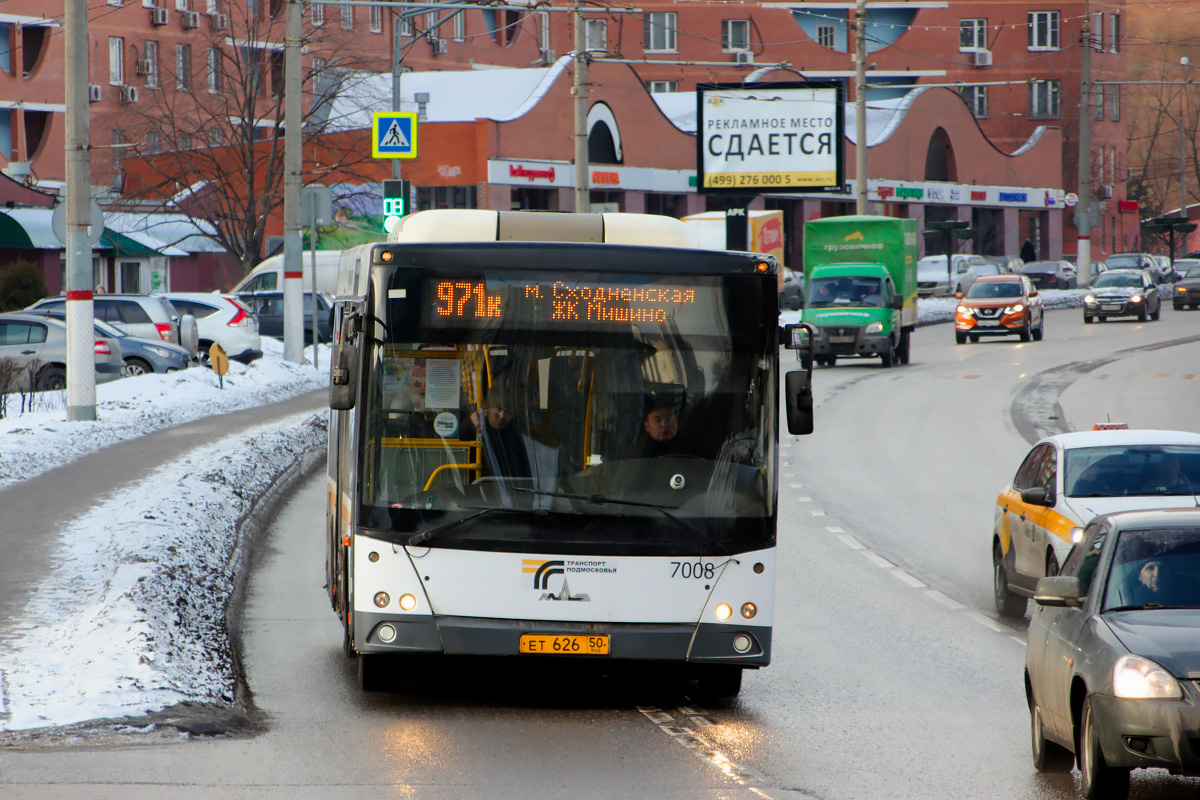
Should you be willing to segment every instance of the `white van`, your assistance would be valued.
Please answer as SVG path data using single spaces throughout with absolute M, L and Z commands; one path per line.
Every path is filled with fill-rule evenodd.
M 259 292 L 278 291 L 283 290 L 283 254 L 277 254 L 266 259 L 254 267 L 249 274 L 232 289 L 230 294 L 251 294 Z M 338 250 L 317 250 L 316 255 L 316 289 L 332 295 L 336 288 L 339 261 L 342 251 Z M 312 255 L 306 250 L 302 256 L 303 278 L 303 289 L 311 289 L 312 273 Z

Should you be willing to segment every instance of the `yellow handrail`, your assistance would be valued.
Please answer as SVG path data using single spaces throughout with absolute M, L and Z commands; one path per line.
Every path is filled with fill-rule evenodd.
M 465 464 L 450 463 L 439 466 L 432 472 L 422 491 L 429 491 L 439 473 L 444 470 L 465 469 L 473 469 L 478 470 L 481 468 L 481 464 L 477 462 Z

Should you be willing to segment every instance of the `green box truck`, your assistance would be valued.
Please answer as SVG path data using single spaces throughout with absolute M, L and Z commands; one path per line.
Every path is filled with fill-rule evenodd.
M 909 362 L 910 336 L 917 323 L 917 229 L 916 220 L 864 215 L 826 218 L 805 222 L 803 248 L 805 283 L 805 304 L 802 320 L 815 326 L 817 332 L 812 353 L 816 363 L 832 366 L 839 356 L 879 357 L 885 367 Z

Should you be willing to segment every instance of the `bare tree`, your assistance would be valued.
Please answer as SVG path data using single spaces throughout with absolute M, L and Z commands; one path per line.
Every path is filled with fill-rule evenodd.
M 146 43 L 137 58 L 147 86 L 137 104 L 130 104 L 119 129 L 126 144 L 113 159 L 124 174 L 121 205 L 132 210 L 182 212 L 203 225 L 211 238 L 249 270 L 261 255 L 268 218 L 282 205 L 284 107 L 283 18 L 286 2 L 272 0 L 268 9 L 257 3 L 228 3 L 228 29 L 163 45 Z M 329 99 L 364 70 L 387 68 L 378 60 L 351 56 L 354 33 L 337 25 L 309 26 L 305 31 L 304 118 L 304 168 L 307 178 L 316 182 L 358 184 L 371 181 L 374 172 L 367 132 L 334 132 L 326 111 Z

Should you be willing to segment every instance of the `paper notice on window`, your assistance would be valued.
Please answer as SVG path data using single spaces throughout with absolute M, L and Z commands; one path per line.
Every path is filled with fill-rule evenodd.
M 459 408 L 461 376 L 461 362 L 457 359 L 430 359 L 426 360 L 425 391 L 425 409 Z

